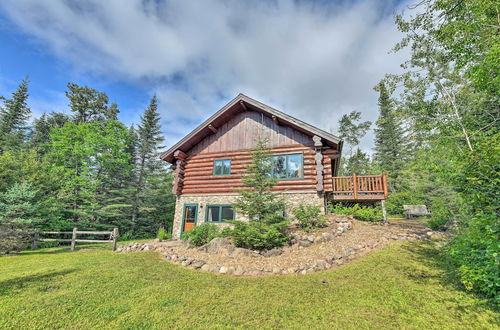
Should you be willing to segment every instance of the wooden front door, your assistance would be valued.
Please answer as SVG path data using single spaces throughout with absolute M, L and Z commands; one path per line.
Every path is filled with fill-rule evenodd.
M 198 210 L 198 205 L 196 204 L 186 204 L 185 206 L 184 204 L 183 219 L 183 228 L 182 232 L 186 232 L 192 229 L 196 225 Z

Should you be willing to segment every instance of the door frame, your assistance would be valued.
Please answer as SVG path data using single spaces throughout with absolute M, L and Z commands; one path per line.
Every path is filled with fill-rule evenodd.
M 198 220 L 199 204 L 197 203 L 185 203 L 187 204 L 183 204 L 183 211 L 181 229 L 181 233 L 180 235 L 182 240 L 182 236 L 185 232 L 184 231 L 185 218 L 186 208 L 188 206 L 194 206 L 196 207 L 195 216 L 195 223 L 194 225 L 196 228 Z

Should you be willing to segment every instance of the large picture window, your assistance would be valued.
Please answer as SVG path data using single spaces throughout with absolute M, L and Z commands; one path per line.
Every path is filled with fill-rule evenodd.
M 219 160 L 214 160 L 214 166 L 213 173 L 215 176 L 219 176 L 230 175 L 231 173 L 231 160 L 229 159 L 217 159 Z
M 273 165 L 272 176 L 279 179 L 290 179 L 303 178 L 303 156 L 300 152 L 299 154 L 274 155 L 272 158 Z
M 231 205 L 208 205 L 207 208 L 205 221 L 208 222 L 223 222 L 227 220 L 234 220 L 235 216 L 235 213 Z

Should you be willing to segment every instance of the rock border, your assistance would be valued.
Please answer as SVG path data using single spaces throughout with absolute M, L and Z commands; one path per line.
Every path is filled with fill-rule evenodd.
M 126 244 L 119 247 L 115 252 L 158 251 L 164 259 L 188 268 L 202 271 L 237 276 L 264 276 L 273 275 L 306 274 L 322 271 L 338 267 L 352 260 L 365 255 L 379 246 L 384 245 L 389 241 L 405 241 L 426 239 L 440 235 L 426 227 L 425 232 L 415 233 L 401 232 L 371 240 L 353 247 L 346 248 L 342 253 L 336 253 L 326 258 L 322 258 L 309 263 L 298 266 L 281 268 L 277 266 L 262 268 L 253 268 L 249 267 L 208 264 L 205 260 L 193 258 L 187 255 L 177 255 L 173 248 L 183 244 L 187 247 L 195 249 L 186 242 L 175 241 L 163 242 L 157 239 L 151 242 L 138 242 Z M 329 241 L 353 228 L 351 219 L 346 216 L 333 220 L 326 229 L 312 233 L 298 232 L 292 235 L 291 244 L 297 244 L 299 248 L 306 248 L 314 244 Z M 228 238 L 216 238 L 209 243 L 196 249 L 207 253 L 227 255 L 234 259 L 239 256 L 252 257 L 266 257 L 277 256 L 283 252 L 279 249 L 274 249 L 267 251 L 255 251 L 234 247 Z

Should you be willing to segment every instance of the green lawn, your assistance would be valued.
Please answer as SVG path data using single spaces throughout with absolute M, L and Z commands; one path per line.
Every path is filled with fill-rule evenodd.
M 404 328 L 420 329 L 494 328 L 499 326 L 498 316 L 486 300 L 464 292 L 445 276 L 442 262 L 431 243 L 406 243 L 394 245 L 338 269 L 308 275 L 255 278 L 238 278 L 194 271 L 160 260 L 158 253 L 148 252 L 114 254 L 106 247 L 85 248 L 72 253 L 65 248 L 44 249 L 15 256 L 0 258 L 0 328 L 227 328 L 231 327 L 252 328 Z

